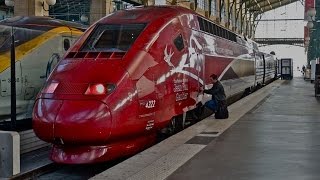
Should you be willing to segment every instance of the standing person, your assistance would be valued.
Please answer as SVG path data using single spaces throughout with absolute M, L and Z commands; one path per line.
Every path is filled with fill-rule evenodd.
M 203 91 L 204 93 L 213 95 L 212 96 L 212 100 L 209 101 L 205 103 L 206 104 L 204 105 L 216 113 L 215 114 L 216 119 L 223 119 L 228 118 L 228 112 L 227 108 L 226 97 L 225 93 L 224 88 L 218 79 L 217 75 L 216 74 L 212 74 L 210 77 L 213 84 L 212 88 L 207 90 L 205 88 Z

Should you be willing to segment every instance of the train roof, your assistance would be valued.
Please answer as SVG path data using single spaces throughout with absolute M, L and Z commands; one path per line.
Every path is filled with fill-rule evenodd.
M 67 26 L 65 27 L 75 28 L 80 30 L 83 31 L 87 29 L 87 26 L 78 23 L 65 21 L 52 18 L 48 17 L 36 16 L 18 16 L 16 17 L 10 18 L 0 21 L 0 25 L 18 27 L 26 28 L 31 29 L 35 29 L 47 31 L 57 27 Z
M 107 16 L 99 21 L 99 23 L 106 23 L 115 21 L 120 22 L 127 22 L 129 23 L 133 21 L 136 23 L 143 23 L 150 22 L 159 18 L 164 17 L 174 17 L 180 14 L 188 13 L 192 14 L 196 14 L 194 12 L 188 9 L 178 6 L 138 6 L 140 7 L 136 7 L 119 11 L 117 11 Z
M 179 6 L 175 6 L 162 5 L 158 6 L 141 6 L 135 7 L 128 9 L 117 11 L 103 18 L 97 22 L 101 24 L 108 23 L 147 23 L 151 22 L 160 18 L 168 18 L 168 19 L 184 14 L 192 14 L 196 16 L 200 17 L 215 24 L 220 27 L 229 31 L 228 29 L 197 13 L 189 9 Z M 241 35 L 236 33 L 233 34 L 235 34 L 244 41 L 247 41 L 247 39 Z M 250 43 L 254 45 L 255 42 L 251 40 Z

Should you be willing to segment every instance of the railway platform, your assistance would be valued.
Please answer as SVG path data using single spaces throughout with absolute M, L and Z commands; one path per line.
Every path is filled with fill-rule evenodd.
M 314 85 L 297 76 L 293 80 L 278 80 L 252 94 L 229 106 L 230 118 L 223 120 L 216 120 L 212 116 L 200 122 L 119 164 L 97 175 L 91 179 L 166 179 L 170 180 L 189 179 L 288 179 L 318 179 L 320 175 L 320 140 L 320 110 L 320 100 L 314 97 Z

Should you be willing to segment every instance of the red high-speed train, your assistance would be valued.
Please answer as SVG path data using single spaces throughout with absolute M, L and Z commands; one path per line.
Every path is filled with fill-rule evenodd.
M 156 133 L 169 126 L 171 130 L 183 126 L 184 120 L 180 121 L 184 114 L 195 109 L 197 105 L 211 98 L 200 91 L 200 86 L 210 87 L 209 76 L 213 73 L 217 74 L 224 86 L 228 97 L 234 96 L 271 80 L 275 75 L 275 62 L 272 55 L 259 52 L 256 43 L 232 32 L 210 21 L 190 10 L 175 6 L 141 7 L 116 12 L 102 19 L 90 27 L 69 51 L 59 63 L 48 79 L 45 86 L 36 99 L 33 115 L 33 125 L 36 135 L 41 139 L 53 144 L 51 158 L 54 162 L 76 164 L 101 162 L 136 153 L 155 143 Z

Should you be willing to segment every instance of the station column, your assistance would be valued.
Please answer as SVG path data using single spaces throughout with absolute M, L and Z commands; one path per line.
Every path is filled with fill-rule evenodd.
M 49 7 L 44 0 L 18 0 L 20 1 L 15 1 L 14 8 L 14 16 L 48 16 L 49 14 Z M 43 3 L 44 1 L 44 5 L 43 7 Z
M 112 13 L 113 11 L 113 4 L 112 0 L 91 0 L 90 13 L 90 24 L 92 24 L 108 14 Z

